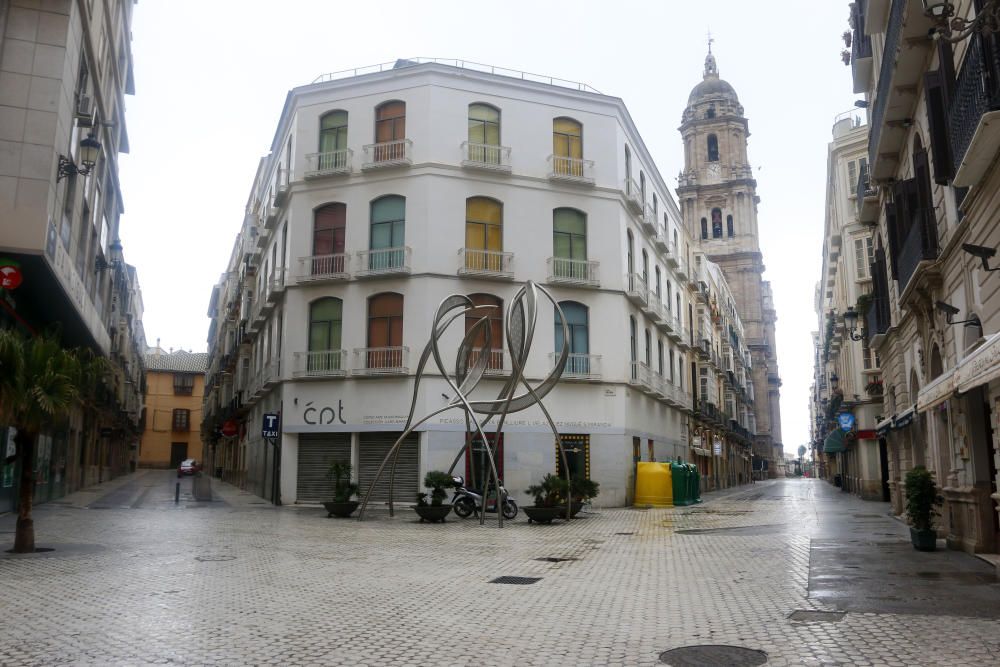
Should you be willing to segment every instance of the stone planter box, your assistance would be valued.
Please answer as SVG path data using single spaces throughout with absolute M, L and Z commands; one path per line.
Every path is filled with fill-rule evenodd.
M 323 505 L 328 513 L 328 517 L 349 518 L 359 505 L 359 501 L 348 501 L 346 502 L 324 502 Z
M 430 522 L 444 522 L 447 515 L 451 512 L 452 504 L 444 504 L 439 506 L 431 505 L 420 506 L 416 505 L 412 506 L 420 518 L 421 522 L 429 521 Z

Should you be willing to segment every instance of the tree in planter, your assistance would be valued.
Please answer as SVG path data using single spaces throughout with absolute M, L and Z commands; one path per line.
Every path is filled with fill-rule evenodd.
M 545 475 L 540 484 L 529 486 L 526 492 L 534 497 L 534 505 L 537 507 L 555 507 L 565 503 L 568 487 L 567 481 L 563 478 L 551 473 Z
M 448 495 L 446 489 L 454 487 L 455 483 L 451 475 L 442 471 L 428 471 L 425 476 L 424 481 L 424 487 L 431 489 L 431 503 L 427 503 L 427 493 L 417 493 L 417 505 L 423 507 L 428 505 L 437 507 L 442 506 L 444 501 Z
M 342 461 L 333 461 L 329 468 L 328 475 L 333 481 L 333 503 L 346 503 L 350 502 L 352 497 L 357 493 L 359 489 L 358 485 L 351 482 L 352 471 L 352 467 L 350 463 Z
M 49 334 L 27 338 L 12 330 L 0 330 L 0 422 L 17 428 L 15 438 L 16 454 L 5 463 L 21 462 L 18 508 L 14 553 L 31 553 L 36 549 L 32 513 L 32 503 L 35 487 L 35 446 L 40 433 L 44 430 L 64 423 L 81 400 L 81 388 L 90 385 L 91 378 L 101 375 L 106 366 L 105 360 L 81 352 L 62 348 L 56 338 Z
M 935 483 L 930 472 L 924 466 L 918 466 L 907 472 L 905 479 L 906 512 L 911 525 L 917 530 L 931 530 L 933 518 L 937 513 L 937 496 Z

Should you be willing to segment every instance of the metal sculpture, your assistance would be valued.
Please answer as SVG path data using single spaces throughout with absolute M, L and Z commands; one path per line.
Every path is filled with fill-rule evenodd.
M 439 339 L 454 321 L 474 311 L 483 312 L 496 306 L 474 304 L 469 297 L 456 294 L 446 297 L 438 307 L 432 325 L 431 335 L 422 353 L 415 375 L 411 404 L 403 431 L 384 458 L 361 504 L 358 520 L 362 520 L 371 495 L 391 459 L 389 474 L 389 513 L 394 516 L 393 494 L 394 474 L 400 448 L 408 435 L 431 418 L 453 409 L 462 409 L 468 434 L 472 425 L 482 440 L 489 466 L 484 484 L 484 494 L 494 480 L 498 491 L 498 526 L 503 527 L 503 513 L 501 509 L 507 493 L 500 480 L 492 449 L 488 444 L 484 429 L 493 419 L 497 419 L 496 433 L 501 435 L 506 416 L 538 405 L 551 429 L 563 464 L 568 489 L 571 483 L 571 475 L 566 455 L 556 425 L 541 400 L 558 384 L 569 355 L 569 328 L 560 306 L 548 290 L 532 281 L 527 281 L 514 296 L 506 313 L 506 338 L 513 370 L 494 400 L 473 400 L 468 397 L 484 377 L 492 347 L 492 334 L 488 313 L 476 320 L 464 337 L 458 349 L 454 374 L 450 375 L 444 366 L 439 347 Z M 553 370 L 534 388 L 523 375 L 535 333 L 539 291 L 552 303 L 562 328 L 562 346 Z M 447 404 L 414 422 L 414 415 L 420 383 L 427 365 L 431 358 L 454 394 Z M 447 473 L 451 474 L 466 451 L 468 444 L 464 442 Z M 481 339 L 484 353 L 474 357 L 474 342 Z M 567 493 L 565 518 L 570 516 L 571 493 Z M 480 524 L 485 524 L 485 512 L 480 512 Z M 520 394 L 514 393 L 522 385 L 526 391 Z

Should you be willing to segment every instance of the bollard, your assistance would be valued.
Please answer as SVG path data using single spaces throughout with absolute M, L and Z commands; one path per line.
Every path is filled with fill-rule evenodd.
M 179 503 L 180 486 L 180 482 L 176 482 L 175 489 L 175 496 L 174 500 L 175 504 Z

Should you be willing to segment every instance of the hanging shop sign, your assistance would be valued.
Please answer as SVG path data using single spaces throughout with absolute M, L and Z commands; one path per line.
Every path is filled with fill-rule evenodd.
M 20 286 L 23 281 L 23 276 L 18 263 L 13 260 L 4 258 L 0 258 L 0 288 L 8 290 L 13 290 Z
M 716 437 L 713 441 L 713 452 L 715 456 L 722 456 L 722 442 L 721 438 Z
M 847 432 L 853 430 L 856 421 L 854 415 L 851 413 L 842 413 L 837 416 L 837 420 L 841 430 Z
M 231 419 L 224 422 L 221 429 L 221 432 L 224 437 L 230 438 L 235 437 L 238 433 L 238 423 L 234 420 Z

